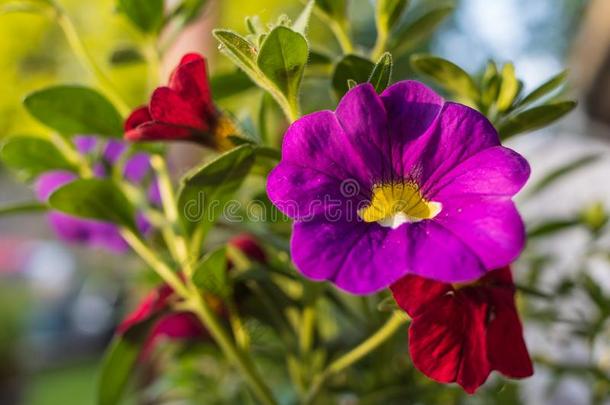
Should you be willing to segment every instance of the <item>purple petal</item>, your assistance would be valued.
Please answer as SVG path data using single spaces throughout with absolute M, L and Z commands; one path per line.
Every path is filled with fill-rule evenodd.
M 408 271 L 406 258 L 407 240 L 407 232 L 396 231 L 373 224 L 357 221 L 349 222 L 345 220 L 330 223 L 321 215 L 309 221 L 295 223 L 291 244 L 293 259 L 298 269 L 306 276 L 314 280 L 328 280 L 334 283 L 340 288 L 355 294 L 369 294 L 387 287 L 405 275 Z
M 49 223 L 58 237 L 66 242 L 87 245 L 90 247 L 97 247 L 106 249 L 118 253 L 123 253 L 129 248 L 122 238 L 116 226 L 111 224 L 102 222 L 77 218 L 57 212 L 50 212 L 48 216 Z
M 361 161 L 367 169 L 362 171 L 362 179 L 372 181 L 394 178 L 396 174 L 392 169 L 390 161 L 391 145 L 385 108 L 380 98 L 372 85 L 367 83 L 358 86 L 349 91 L 341 100 L 336 110 L 336 116 L 343 130 L 344 135 L 338 140 L 341 144 L 341 153 L 346 154 L 352 159 Z
M 161 206 L 162 203 L 160 191 L 159 184 L 158 180 L 156 178 L 152 180 L 148 190 L 148 198 L 152 205 Z
M 442 211 L 434 220 L 460 239 L 478 256 L 487 269 L 496 269 L 512 263 L 519 255 L 523 249 L 525 242 L 525 231 L 523 222 L 513 202 L 507 197 L 481 197 L 476 195 L 465 197 L 442 200 L 443 207 Z
M 508 148 L 497 146 L 482 151 L 457 166 L 429 189 L 426 194 L 432 199 L 441 201 L 452 196 L 479 195 L 511 197 L 521 189 L 530 175 L 530 166 L 522 156 Z
M 406 250 L 408 255 L 407 264 L 410 273 L 443 282 L 462 282 L 474 280 L 483 275 L 487 270 L 475 252 L 457 236 L 434 221 L 427 220 L 408 226 L 401 226 L 395 232 L 403 231 L 408 233 L 411 244 Z
M 103 163 L 99 162 L 93 165 L 93 172 L 94 176 L 99 178 L 103 178 L 107 176 L 106 169 L 106 168 Z
M 39 176 L 35 184 L 35 192 L 39 200 L 46 201 L 53 192 L 60 187 L 72 181 L 77 177 L 74 173 L 66 171 L 50 171 Z
M 419 82 L 413 81 L 401 81 L 389 87 L 380 95 L 387 113 L 389 135 L 392 145 L 392 160 L 396 169 L 401 175 L 405 174 L 401 163 L 406 152 L 406 147 L 424 134 L 436 119 L 441 110 L 444 100 L 431 89 Z
M 470 108 L 459 104 L 451 103 L 446 103 L 435 121 L 425 134 L 405 144 L 403 151 L 402 160 L 404 175 L 415 179 L 424 190 L 431 188 L 437 181 L 458 165 L 477 153 L 500 144 L 497 132 L 485 116 Z
M 139 152 L 134 154 L 125 164 L 124 173 L 125 178 L 130 181 L 136 183 L 140 182 L 145 177 L 148 172 L 150 168 L 150 158 L 148 154 L 143 152 Z
M 116 162 L 120 158 L 121 154 L 126 150 L 126 144 L 120 141 L 114 140 L 109 140 L 105 148 L 104 153 L 104 158 L 108 163 L 112 164 Z
M 83 135 L 74 137 L 74 143 L 78 151 L 83 154 L 87 154 L 93 151 L 97 144 L 97 140 L 95 136 L 81 136 Z

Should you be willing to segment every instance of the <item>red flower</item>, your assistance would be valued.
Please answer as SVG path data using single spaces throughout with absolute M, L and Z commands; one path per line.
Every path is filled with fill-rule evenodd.
M 457 382 L 467 392 L 472 394 L 484 383 L 492 370 L 496 370 L 508 377 L 523 378 L 533 375 L 532 364 L 523 337 L 521 323 L 516 310 L 514 298 L 515 290 L 510 270 L 506 267 L 489 273 L 474 284 L 458 287 L 412 275 L 405 276 L 390 288 L 397 302 L 412 318 L 409 334 L 409 348 L 413 363 L 425 375 L 439 382 L 446 383 Z
M 149 322 L 154 322 L 149 332 L 142 349 L 142 358 L 147 358 L 158 342 L 165 338 L 173 340 L 208 340 L 210 336 L 197 317 L 188 312 L 171 312 L 171 301 L 177 299 L 172 288 L 165 283 L 148 294 L 140 303 L 136 309 L 125 318 L 117 328 L 117 333 L 124 334 L 139 325 Z M 228 242 L 242 251 L 248 258 L 261 263 L 265 263 L 267 259 L 265 253 L 254 239 L 248 235 L 238 235 Z M 222 303 L 216 297 L 206 297 L 212 307 L 221 315 L 224 311 Z M 226 267 L 230 268 L 230 262 Z
M 225 150 L 230 148 L 231 144 L 227 136 L 235 133 L 235 128 L 228 118 L 220 113 L 213 102 L 207 75 L 206 62 L 202 56 L 197 54 L 186 54 L 170 77 L 169 86 L 157 88 L 153 93 L 148 106 L 141 107 L 132 112 L 125 123 L 125 139 L 132 141 L 156 141 L 160 140 L 193 141 L 217 149 Z

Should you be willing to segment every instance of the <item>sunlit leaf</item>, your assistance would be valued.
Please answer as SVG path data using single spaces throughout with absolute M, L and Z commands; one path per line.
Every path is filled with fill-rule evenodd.
M 430 11 L 411 23 L 402 25 L 391 38 L 391 50 L 397 55 L 401 55 L 414 48 L 428 38 L 438 27 L 453 11 L 455 7 L 449 6 L 443 6 Z
M 415 71 L 434 80 L 437 85 L 452 93 L 470 100 L 475 101 L 479 99 L 479 89 L 471 76 L 458 66 L 451 62 L 439 57 L 419 54 L 411 56 L 411 65 Z
M 393 59 L 390 53 L 386 52 L 380 59 L 374 67 L 370 77 L 369 77 L 368 81 L 374 86 L 376 91 L 380 93 L 387 88 L 390 83 L 393 67 Z
M 255 79 L 259 71 L 256 61 L 257 57 L 257 51 L 255 47 L 244 38 L 233 31 L 218 29 L 213 31 L 213 35 L 220 43 L 220 51 L 228 57 L 240 68 L 249 75 Z
M 100 136 L 123 137 L 123 120 L 115 108 L 104 96 L 92 89 L 80 86 L 56 86 L 37 91 L 27 96 L 24 101 L 24 105 L 29 112 L 42 123 L 64 134 L 70 135 L 77 134 L 95 134 Z
M 505 111 L 511 107 L 518 93 L 519 87 L 519 83 L 515 73 L 515 69 L 513 63 L 506 63 L 503 67 L 501 74 L 501 82 L 497 102 L 497 107 L 499 111 Z
M 60 150 L 50 141 L 38 137 L 30 136 L 11 136 L 4 144 L 0 150 L 0 158 L 6 166 L 16 171 L 27 180 L 31 179 L 46 171 L 53 170 L 75 170 L 75 166 L 67 160 Z
M 541 85 L 530 93 L 517 104 L 517 107 L 521 108 L 537 101 L 543 97 L 549 94 L 560 87 L 564 84 L 567 78 L 569 72 L 566 70 L 564 70 Z
M 308 58 L 308 46 L 307 42 L 303 36 L 289 28 L 282 26 L 278 26 L 271 31 L 266 38 L 260 50 L 257 60 L 257 64 L 260 70 L 280 91 L 292 105 L 296 105 L 299 94 L 300 85 Z
M 348 0 L 315 0 L 315 3 L 318 9 L 324 13 L 328 17 L 337 21 L 341 23 L 347 19 L 347 10 Z
M 49 205 L 53 208 L 67 214 L 79 217 L 109 222 L 129 228 L 136 231 L 134 210 L 131 204 L 122 192 L 114 182 L 108 179 L 78 179 L 59 188 L 52 193 L 49 199 Z
M 562 117 L 571 111 L 576 107 L 576 102 L 570 101 L 562 101 L 531 108 L 515 115 L 509 118 L 499 126 L 498 130 L 502 138 L 506 139 L 517 134 L 531 131 L 542 128 L 549 125 Z
M 308 27 L 312 12 L 315 6 L 315 0 L 309 0 L 305 7 L 299 16 L 292 25 L 292 29 L 297 32 L 305 36 Z
M 409 0 L 376 0 L 376 21 L 378 32 L 390 32 L 400 19 L 409 4 Z

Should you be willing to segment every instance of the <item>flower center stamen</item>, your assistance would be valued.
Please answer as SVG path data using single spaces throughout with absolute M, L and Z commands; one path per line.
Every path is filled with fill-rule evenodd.
M 385 227 L 390 227 L 394 229 L 405 223 L 412 223 L 433 218 L 440 213 L 442 207 L 441 203 L 426 200 L 423 196 L 418 185 L 414 182 L 394 182 L 377 184 L 373 186 L 371 201 L 368 206 L 359 210 L 358 213 L 362 220 L 366 222 L 376 222 Z

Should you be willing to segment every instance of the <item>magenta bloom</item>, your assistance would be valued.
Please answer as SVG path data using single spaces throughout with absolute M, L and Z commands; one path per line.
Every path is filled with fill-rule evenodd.
M 121 236 L 117 227 L 113 224 L 100 221 L 79 218 L 53 211 L 48 214 L 48 221 L 58 237 L 67 242 L 87 245 L 91 247 L 100 248 L 119 253 L 127 251 L 128 246 Z M 101 157 L 95 156 L 94 152 L 99 143 L 95 137 L 87 136 L 80 136 L 75 138 L 75 144 L 79 152 L 96 159 L 94 170 L 96 177 L 106 177 L 107 168 L 113 165 L 125 151 L 126 147 L 122 142 L 112 140 L 105 144 L 100 152 Z M 77 178 L 77 174 L 67 171 L 57 170 L 44 173 L 37 179 L 35 187 L 38 199 L 45 202 L 55 190 Z M 136 153 L 129 158 L 125 164 L 124 177 L 134 183 L 142 183 L 150 172 L 149 156 L 144 153 Z M 158 192 L 156 188 L 156 181 L 152 181 L 149 192 L 150 201 L 156 205 L 159 201 Z M 146 232 L 150 227 L 148 221 L 142 216 L 138 215 L 137 222 L 140 232 Z
M 287 130 L 282 147 L 282 160 L 269 176 L 267 188 L 270 199 L 284 213 L 295 220 L 291 245 L 294 263 L 303 274 L 314 280 L 328 280 L 351 293 L 368 294 L 387 287 L 408 273 L 447 282 L 461 282 L 477 279 L 489 270 L 505 266 L 519 256 L 525 241 L 523 222 L 510 198 L 522 188 L 530 174 L 529 165 L 519 154 L 500 145 L 496 130 L 482 114 L 464 105 L 448 102 L 419 82 L 405 81 L 397 83 L 378 95 L 370 84 L 359 85 L 346 94 L 335 111 L 316 112 L 299 119 Z

